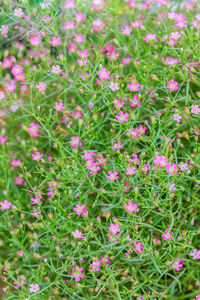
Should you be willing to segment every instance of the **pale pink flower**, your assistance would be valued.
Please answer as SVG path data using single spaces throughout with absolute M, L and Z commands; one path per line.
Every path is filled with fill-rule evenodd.
M 109 86 L 109 88 L 113 91 L 119 90 L 120 89 L 118 83 L 111 82 Z
M 128 122 L 129 114 L 130 113 L 124 113 L 122 110 L 121 112 L 120 110 L 119 115 L 116 115 L 116 119 L 121 123 L 126 122 Z
M 105 177 L 107 178 L 112 182 L 118 179 L 120 177 L 116 175 L 118 175 L 118 171 L 113 171 L 115 172 L 109 171 L 108 170 L 108 174 L 110 174 Z
M 171 91 L 179 90 L 178 89 L 178 82 L 177 82 L 173 79 L 171 80 L 169 80 L 167 86 L 166 87 Z
M 128 213 L 135 213 L 138 207 L 139 206 L 131 201 L 128 201 L 128 204 L 125 204 L 124 207 Z
M 119 224 L 117 224 L 111 223 L 109 229 L 110 233 L 111 231 L 114 236 L 119 232 L 120 232 Z

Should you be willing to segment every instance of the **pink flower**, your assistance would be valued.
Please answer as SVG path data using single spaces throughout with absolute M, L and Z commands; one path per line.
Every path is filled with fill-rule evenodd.
M 129 175 L 133 175 L 137 173 L 137 169 L 136 171 L 135 167 L 129 167 L 131 168 L 127 168 L 127 170 L 126 174 Z
M 40 210 L 36 208 L 35 207 L 34 212 L 31 213 L 32 216 L 37 218 L 38 219 L 42 218 L 41 217 L 41 210 Z
M 133 98 L 134 99 L 129 99 L 130 104 L 131 102 L 131 107 L 136 107 L 137 105 L 137 107 L 141 106 L 141 102 L 139 102 L 139 100 L 138 95 L 134 95 Z
M 77 282 L 81 281 L 79 280 L 83 278 L 84 278 L 84 273 L 82 273 L 83 269 L 84 268 L 82 268 L 77 265 L 76 265 L 74 269 L 72 274 L 71 275 L 75 280 Z
M 109 229 L 110 233 L 111 231 L 114 236 L 119 232 L 120 232 L 119 224 L 117 224 L 111 223 Z
M 46 83 L 42 82 L 39 82 L 39 83 L 35 85 L 36 89 L 38 89 L 39 92 L 44 92 L 46 89 Z
M 116 175 L 118 175 L 118 171 L 113 171 L 115 172 L 109 171 L 108 170 L 109 177 L 107 174 L 106 178 L 107 178 L 112 182 L 118 179 L 120 177 Z
M 17 176 L 17 178 L 16 176 L 14 181 L 15 185 L 23 185 L 25 180 L 23 179 L 25 178 L 21 177 Z
M 12 204 L 12 203 L 6 200 L 2 201 L 4 202 L 0 202 L 1 210 L 6 210 L 11 208 Z
M 19 288 L 22 286 L 20 285 L 25 285 L 26 283 L 26 277 L 23 275 L 19 275 L 21 276 L 17 276 L 17 281 L 14 281 L 13 284 L 17 287 L 15 288 Z
M 83 205 L 77 204 L 75 208 L 74 207 L 74 211 L 78 214 L 76 215 L 82 215 L 80 214 L 84 215 L 87 215 L 88 213 L 85 207 L 85 205 Z
M 166 87 L 171 91 L 179 90 L 178 89 L 178 82 L 177 82 L 173 79 L 171 80 L 169 80 L 167 86 Z
M 135 213 L 138 207 L 138 205 L 133 203 L 132 201 L 129 201 L 128 204 L 125 204 L 124 207 L 128 213 Z
M 131 28 L 128 26 L 124 26 L 126 27 L 122 28 L 122 31 L 123 35 L 127 35 L 128 37 L 131 33 Z
M 143 251 L 143 247 L 141 242 L 135 242 L 134 245 L 135 251 L 139 253 L 140 255 Z
M 65 24 L 64 29 L 67 30 L 73 30 L 77 28 L 77 24 L 76 26 L 74 21 L 66 21 Z
M 5 87 L 7 91 L 12 93 L 16 88 L 15 81 L 16 80 L 11 80 L 10 82 L 5 84 Z
M 74 0 L 66 0 L 65 3 L 64 8 L 69 9 L 76 8 L 77 6 L 77 5 Z
M 124 106 L 125 103 L 124 102 L 120 100 L 115 98 L 114 100 L 113 98 L 113 103 L 116 109 L 117 108 L 118 109 Z
M 14 11 L 14 15 L 18 17 L 20 17 L 24 15 L 24 13 L 22 9 L 20 8 L 15 8 Z
M 104 29 L 104 27 L 105 23 L 99 19 L 95 20 L 93 22 L 93 28 L 92 28 L 95 32 L 99 33 L 98 32 Z
M 167 167 L 166 172 L 172 175 L 174 175 L 175 172 L 178 172 L 178 169 L 176 164 L 175 163 L 169 164 L 171 163 L 167 163 Z
M 14 68 L 13 66 L 11 71 L 14 76 L 18 74 L 22 73 L 23 69 L 24 68 L 20 65 L 15 65 Z
M 81 22 L 85 20 L 85 16 L 81 13 L 83 12 L 79 12 L 77 13 L 76 11 L 74 19 L 78 22 Z
M 40 154 L 40 152 L 36 152 L 36 154 L 32 154 L 32 156 L 33 160 L 40 161 L 42 161 L 43 154 Z
M 102 69 L 98 71 L 99 77 L 100 79 L 104 80 L 109 79 L 110 71 L 106 70 L 106 68 L 102 68 Z
M 119 140 L 116 144 L 115 142 L 114 145 L 113 144 L 112 149 L 117 150 L 115 151 L 120 151 L 118 150 L 123 149 L 123 146 Z
M 75 34 L 75 38 L 72 40 L 75 41 L 77 43 L 82 43 L 85 39 L 81 33 L 79 34 Z
M 39 125 L 34 123 L 30 123 L 30 127 L 27 128 L 28 132 L 29 130 L 30 136 L 37 137 L 38 137 L 39 131 Z
M 1 25 L 0 30 L 1 35 L 6 37 L 8 32 L 8 26 L 4 25 Z
M 165 64 L 168 65 L 174 65 L 179 63 L 179 59 L 178 58 L 174 58 L 170 57 L 171 58 L 167 58 L 165 61 Z
M 95 259 L 92 263 L 92 265 L 91 263 L 89 267 L 92 272 L 99 272 L 100 271 L 101 263 L 96 260 Z
M 113 50 L 114 51 L 110 51 L 107 55 L 107 56 L 109 60 L 109 61 L 113 61 L 114 59 L 114 61 L 118 60 L 119 54 L 120 53 L 116 52 Z
M 59 65 L 56 65 L 52 66 L 52 73 L 58 74 L 62 71 Z
M 172 235 L 172 231 L 166 230 L 165 229 L 165 233 L 160 236 L 164 238 L 164 240 L 173 240 L 172 236 L 170 235 Z
M 17 251 L 16 254 L 21 257 L 23 255 L 23 251 L 21 250 L 19 251 Z
M 119 115 L 116 115 L 116 119 L 121 123 L 126 122 L 128 122 L 129 113 L 123 113 L 123 111 L 121 111 L 120 110 Z
M 173 114 L 173 118 L 177 123 L 181 123 L 180 122 L 182 118 L 182 116 L 177 113 L 175 114 Z
M 49 41 L 49 45 L 50 43 L 52 47 L 58 46 L 61 45 L 61 41 L 60 37 L 52 37 L 52 40 Z
M 54 105 L 54 109 L 59 111 L 63 111 L 61 110 L 65 109 L 65 107 L 62 102 L 55 102 Z
M 159 167 L 163 167 L 167 166 L 168 160 L 169 159 L 163 156 L 155 156 L 155 160 L 153 161 L 155 165 L 158 165 Z
M 31 36 L 29 42 L 30 40 L 30 44 L 33 46 L 39 46 L 41 42 L 40 38 L 37 36 Z
M 190 256 L 194 257 L 193 258 L 193 260 L 200 260 L 200 250 L 195 249 L 194 248 L 192 252 L 190 252 Z
M 74 147 L 76 150 L 79 146 L 80 147 L 83 145 L 82 142 L 81 142 L 79 137 L 78 136 L 75 136 L 71 137 L 71 139 L 70 146 Z
M 73 232 L 72 233 L 73 237 L 76 239 L 82 239 L 83 235 L 82 236 L 82 232 L 81 232 L 77 229 Z
M 19 160 L 21 159 L 15 160 L 14 157 L 10 163 L 11 166 L 16 167 L 20 167 L 20 163 L 23 161 Z
M 105 264 L 110 264 L 111 263 L 109 257 L 100 256 L 100 260 L 99 258 L 100 262 L 103 262 Z
M 174 260 L 172 260 L 171 259 L 170 264 L 172 264 L 172 265 L 170 269 L 175 269 L 177 271 L 181 271 L 179 270 L 183 267 L 183 263 L 186 262 L 182 260 L 178 260 L 174 262 Z
M 35 198 L 31 198 L 32 204 L 33 205 L 37 204 L 37 205 L 41 203 L 42 196 L 40 195 L 36 195 Z
M 7 135 L 6 137 L 0 136 L 0 145 L 5 143 L 8 139 Z
M 5 95 L 3 91 L 0 91 L 0 101 L 5 98 Z
M 194 105 L 192 105 L 191 108 L 191 113 L 198 115 L 200 114 L 200 109 L 198 105 L 196 104 Z
M 12 57 L 8 58 L 6 57 L 2 63 L 1 61 L 1 64 L 4 69 L 11 68 L 13 64 L 13 60 L 10 58 Z
M 142 27 L 142 23 L 138 20 L 133 21 L 135 22 L 131 21 L 131 27 L 136 28 L 138 29 Z
M 40 289 L 38 284 L 31 284 L 29 290 L 31 291 L 29 292 L 36 293 L 40 290 Z
M 139 91 L 141 87 L 140 84 L 135 82 L 136 81 L 131 81 L 130 85 L 129 83 L 128 85 L 129 86 L 127 86 L 130 91 L 134 91 L 135 92 Z

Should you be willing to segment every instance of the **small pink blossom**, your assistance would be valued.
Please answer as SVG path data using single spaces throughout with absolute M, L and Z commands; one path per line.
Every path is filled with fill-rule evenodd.
M 41 42 L 40 38 L 37 36 L 31 36 L 29 40 L 31 45 L 34 46 L 39 46 Z
M 52 47 L 58 46 L 61 45 L 61 41 L 60 37 L 52 37 L 52 40 L 49 41 L 49 45 L 50 43 Z
M 56 65 L 52 66 L 52 73 L 59 74 L 61 71 L 62 73 L 62 71 L 59 65 Z
M 40 154 L 40 152 L 36 152 L 36 154 L 32 154 L 32 159 L 38 161 L 42 161 L 43 154 Z
M 74 147 L 76 150 L 79 146 L 80 147 L 83 145 L 82 142 L 81 142 L 79 137 L 78 136 L 75 136 L 71 137 L 71 139 L 70 146 Z
M 113 171 L 115 172 L 109 171 L 108 170 L 108 174 L 110 174 L 105 177 L 107 178 L 112 182 L 118 179 L 120 177 L 116 175 L 118 175 L 118 171 Z
M 120 110 L 119 115 L 116 115 L 116 119 L 121 123 L 126 122 L 128 122 L 129 114 L 130 113 L 124 113 L 122 110 L 121 112 Z
M 114 236 L 119 232 L 120 232 L 119 224 L 117 224 L 111 223 L 109 229 L 109 230 Z
M 126 174 L 129 175 L 133 175 L 137 173 L 137 171 L 135 167 L 131 167 L 126 169 Z
M 130 91 L 134 91 L 135 92 L 139 91 L 141 87 L 140 84 L 134 81 L 130 81 L 132 82 L 129 84 L 127 85 L 129 86 L 127 86 Z
M 58 111 L 63 111 L 61 110 L 65 109 L 65 107 L 62 102 L 55 102 L 54 105 L 54 109 Z
M 31 291 L 29 292 L 36 293 L 40 290 L 40 289 L 38 284 L 31 284 L 29 290 Z
M 18 17 L 20 17 L 24 15 L 24 13 L 22 9 L 20 8 L 15 8 L 14 11 L 14 15 Z
M 171 91 L 179 90 L 178 89 L 178 82 L 177 82 L 173 79 L 171 80 L 169 80 L 167 86 L 166 87 Z
M 172 231 L 166 230 L 165 229 L 165 233 L 160 236 L 164 238 L 164 240 L 173 240 L 172 235 Z
M 72 278 L 74 278 L 77 283 L 78 281 L 79 283 L 80 279 L 84 278 L 84 273 L 82 272 L 83 270 L 83 268 L 82 268 L 77 265 L 76 265 L 74 269 L 72 275 L 71 273 Z
M 141 242 L 135 242 L 134 245 L 135 251 L 139 253 L 140 255 L 143 251 L 143 247 Z
M 73 237 L 76 239 L 82 239 L 83 235 L 82 236 L 82 232 L 81 232 L 77 229 L 73 232 L 72 233 Z
M 128 213 L 135 213 L 138 207 L 139 206 L 131 201 L 128 201 L 128 204 L 125 204 L 124 207 Z
M 11 208 L 12 204 L 12 203 L 6 200 L 5 200 L 1 202 L 0 201 L 1 210 L 6 210 Z
M 109 79 L 110 71 L 106 70 L 106 68 L 102 68 L 102 69 L 98 71 L 99 77 L 102 81 L 103 80 Z
M 194 105 L 192 105 L 191 108 L 191 113 L 198 115 L 200 114 L 200 107 L 196 104 Z
M 119 90 L 120 89 L 118 83 L 111 82 L 109 86 L 109 88 L 113 91 Z

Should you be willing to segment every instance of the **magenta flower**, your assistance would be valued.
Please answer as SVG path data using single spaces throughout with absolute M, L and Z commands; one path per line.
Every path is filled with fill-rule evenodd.
M 154 161 L 153 161 L 155 165 L 158 165 L 159 167 L 163 167 L 167 166 L 168 162 L 168 158 L 167 158 L 164 156 L 157 156 L 156 154 L 155 159 Z
M 160 236 L 164 238 L 164 240 L 173 240 L 172 236 L 170 235 L 172 235 L 172 231 L 166 230 L 165 229 L 165 233 Z
M 82 236 L 82 232 L 81 232 L 77 229 L 73 232 L 72 233 L 73 237 L 76 239 L 82 239 L 83 235 Z
M 99 272 L 100 271 L 101 263 L 96 260 L 95 259 L 92 263 L 92 265 L 91 263 L 89 267 L 92 272 Z
M 52 66 L 52 73 L 59 74 L 61 71 L 62 73 L 62 71 L 59 65 L 56 65 Z
M 36 89 L 38 89 L 39 92 L 44 92 L 46 89 L 46 83 L 42 82 L 39 82 L 39 83 L 35 85 Z
M 39 46 L 41 42 L 40 38 L 37 36 L 31 36 L 29 42 L 30 40 L 30 44 L 33 46 Z
M 124 207 L 128 213 L 135 213 L 138 207 L 138 205 L 133 203 L 132 201 L 128 201 L 128 204 L 125 204 Z
M 27 128 L 28 132 L 29 130 L 30 136 L 37 137 L 39 133 L 39 125 L 36 123 L 30 123 L 30 127 Z
M 192 105 L 191 108 L 191 113 L 198 115 L 200 114 L 200 107 L 196 104 L 194 105 Z
M 7 135 L 6 137 L 0 136 L 0 145 L 5 143 L 8 139 Z
M 19 275 L 21 276 L 17 276 L 17 281 L 14 281 L 13 284 L 17 287 L 15 288 L 20 288 L 21 286 L 26 284 L 26 277 L 23 275 Z
M 119 232 L 120 232 L 119 224 L 117 224 L 111 223 L 109 229 L 109 230 L 114 236 Z
M 178 89 L 178 82 L 177 82 L 173 79 L 171 80 L 169 80 L 167 86 L 166 87 L 171 91 L 179 90 Z
M 32 216 L 37 218 L 38 219 L 42 218 L 41 217 L 41 210 L 40 210 L 36 208 L 35 207 L 34 212 L 31 213 Z
M 42 196 L 40 195 L 36 195 L 35 198 L 31 198 L 32 204 L 32 205 L 37 204 L 37 205 L 41 203 Z
M 109 88 L 113 91 L 119 90 L 120 89 L 118 83 L 111 82 L 109 86 Z
M 31 284 L 29 290 L 31 291 L 29 292 L 35 293 L 39 291 L 40 289 L 38 284 Z
M 69 9 L 76 8 L 77 6 L 77 5 L 74 0 L 66 0 L 65 3 L 64 8 Z
M 6 210 L 11 208 L 12 204 L 12 203 L 6 200 L 2 201 L 4 202 L 0 202 L 1 210 Z
M 62 102 L 55 102 L 54 105 L 54 109 L 59 111 L 63 111 L 61 110 L 65 109 L 65 107 Z
M 21 177 L 17 176 L 17 178 L 16 176 L 14 181 L 15 185 L 23 185 L 24 181 L 25 181 L 23 177 Z
M 121 123 L 126 122 L 128 122 L 129 114 L 130 113 L 124 113 L 122 110 L 121 112 L 120 110 L 119 115 L 116 115 L 116 119 Z
M 81 142 L 79 137 L 78 136 L 75 136 L 71 137 L 71 139 L 70 146 L 74 147 L 76 150 L 79 146 L 80 147 L 83 145 L 82 142 Z
M 6 37 L 8 32 L 8 26 L 4 25 L 1 25 L 0 30 L 1 35 Z
M 134 245 L 135 251 L 139 253 L 140 255 L 143 251 L 143 247 L 141 242 L 135 242 Z
M 102 68 L 102 69 L 98 71 L 99 77 L 100 79 L 104 80 L 109 79 L 110 71 L 106 70 L 106 68 Z
M 171 163 L 167 163 L 167 167 L 166 172 L 172 175 L 174 175 L 175 172 L 178 172 L 178 169 L 176 164 L 175 163 L 169 164 Z
M 82 43 L 85 39 L 81 33 L 79 34 L 75 34 L 75 38 L 72 40 L 77 43 Z
M 76 280 L 74 281 L 79 282 L 80 280 L 80 279 L 84 278 L 84 273 L 82 272 L 83 270 L 83 268 L 82 268 L 77 265 L 76 265 L 74 269 L 72 274 L 70 275 Z
M 200 260 L 200 250 L 195 249 L 194 248 L 192 252 L 190 252 L 190 256 L 194 257 L 193 258 L 193 260 Z
M 129 86 L 127 86 L 130 91 L 134 91 L 135 92 L 139 91 L 141 87 L 140 84 L 135 81 L 131 81 L 130 85 L 129 83 L 128 85 Z
M 32 156 L 33 160 L 40 161 L 42 161 L 43 154 L 40 154 L 40 152 L 36 152 L 36 154 L 32 154 Z
M 110 264 L 111 263 L 109 257 L 100 256 L 100 260 L 99 258 L 100 262 L 103 262 L 105 264 Z
M 182 118 L 182 116 L 177 113 L 175 114 L 173 114 L 173 119 L 179 124 Z
M 175 269 L 177 271 L 181 271 L 179 270 L 183 267 L 183 263 L 186 261 L 182 260 L 178 260 L 176 261 L 172 260 L 171 259 L 170 264 L 172 264 L 171 268 L 169 269 Z
M 131 167 L 126 169 L 126 174 L 129 175 L 133 175 L 137 173 L 137 171 L 135 167 Z
M 61 41 L 60 37 L 52 37 L 52 40 L 49 41 L 49 45 L 50 43 L 52 47 L 58 46 L 61 45 Z
M 113 171 L 115 172 L 109 171 L 108 170 L 109 177 L 107 174 L 106 178 L 107 178 L 112 182 L 118 179 L 120 177 L 116 175 L 118 175 L 118 171 Z
M 85 207 L 85 205 L 83 205 L 77 204 L 75 208 L 74 207 L 74 211 L 78 214 L 76 215 L 81 215 L 82 214 L 84 216 L 88 214 L 88 212 Z

